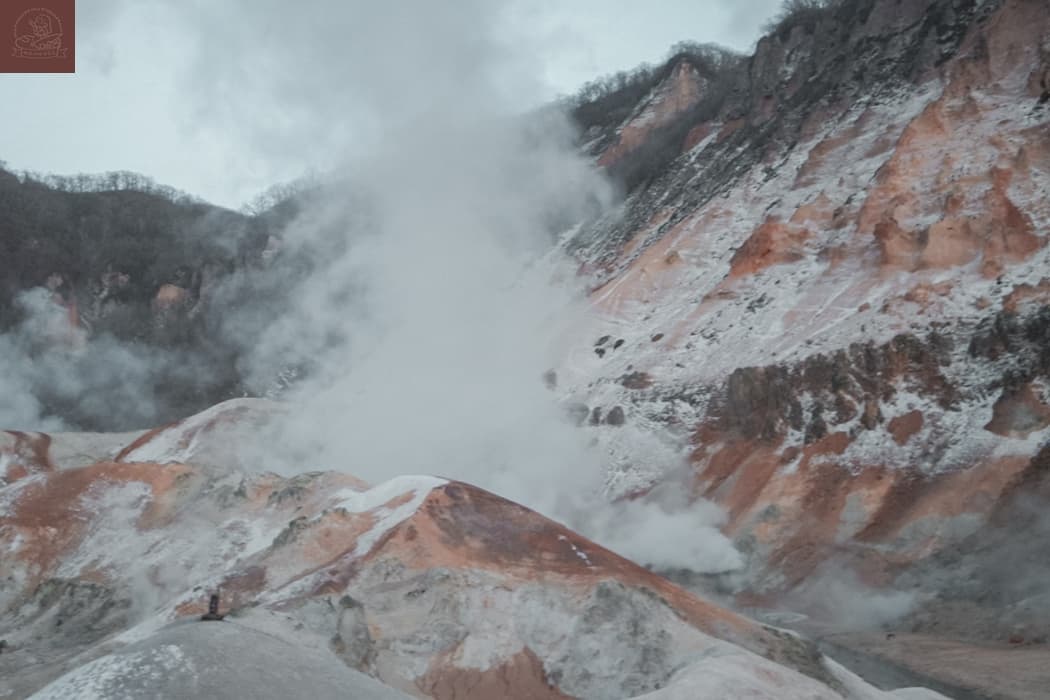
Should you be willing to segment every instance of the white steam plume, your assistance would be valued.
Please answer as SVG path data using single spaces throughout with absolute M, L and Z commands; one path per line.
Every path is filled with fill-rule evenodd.
M 374 482 L 404 473 L 434 473 L 475 483 L 566 521 L 634 556 L 642 555 L 646 542 L 665 541 L 658 564 L 720 571 L 739 564 L 729 542 L 717 532 L 718 514 L 675 516 L 649 504 L 626 507 L 636 525 L 632 539 L 616 532 L 601 497 L 606 456 L 590 444 L 590 436 L 571 425 L 540 377 L 563 355 L 565 332 L 586 310 L 569 262 L 552 253 L 554 234 L 609 204 L 611 188 L 574 147 L 575 135 L 563 115 L 548 111 L 520 113 L 538 87 L 529 73 L 537 58 L 505 24 L 511 2 L 315 2 L 303 7 L 268 0 L 220 5 L 180 4 L 177 10 L 200 27 L 198 61 L 208 79 L 196 92 L 201 110 L 226 114 L 244 125 L 243 135 L 270 157 L 281 159 L 287 150 L 307 152 L 335 167 L 335 176 L 283 235 L 290 250 L 305 244 L 328 252 L 327 259 L 306 282 L 290 285 L 295 313 L 276 320 L 253 353 L 258 375 L 272 375 L 282 363 L 308 361 L 315 371 L 290 397 L 297 406 L 277 432 L 280 446 L 269 463 L 289 471 L 333 466 Z

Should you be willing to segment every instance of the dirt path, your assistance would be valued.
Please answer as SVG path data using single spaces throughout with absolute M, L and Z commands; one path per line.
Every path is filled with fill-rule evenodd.
M 965 642 L 913 634 L 898 634 L 888 638 L 883 634 L 859 633 L 815 634 L 824 652 L 874 684 L 884 687 L 901 687 L 909 685 L 924 685 L 959 700 L 1047 700 L 1050 696 L 1050 645 L 1014 646 L 1003 644 Z

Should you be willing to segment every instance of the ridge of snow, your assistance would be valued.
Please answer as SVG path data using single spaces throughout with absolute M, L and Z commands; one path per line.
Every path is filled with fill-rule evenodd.
M 331 495 L 337 501 L 329 507 L 352 513 L 374 512 L 377 520 L 373 527 L 358 538 L 354 556 L 366 554 L 384 534 L 414 514 L 432 490 L 449 483 L 445 480 L 434 476 L 398 476 L 365 491 L 355 491 L 351 489 L 342 489 Z M 413 495 L 407 501 L 391 508 L 386 505 L 409 492 Z
M 124 457 L 124 461 L 154 462 L 159 463 L 190 462 L 196 454 L 201 444 L 201 438 L 213 428 L 215 422 L 227 413 L 246 408 L 254 408 L 268 403 L 264 400 L 249 398 L 229 400 L 211 407 L 161 430 L 142 445 L 132 450 Z

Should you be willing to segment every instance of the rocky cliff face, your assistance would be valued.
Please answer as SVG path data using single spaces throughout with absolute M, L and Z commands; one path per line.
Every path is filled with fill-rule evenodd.
M 152 697 L 193 687 L 224 697 L 287 697 L 287 693 L 343 698 L 350 687 L 362 697 L 492 698 L 496 697 L 587 698 L 734 696 L 793 698 L 890 698 L 823 657 L 813 645 L 790 633 L 759 624 L 704 600 L 530 510 L 472 486 L 433 477 L 403 477 L 372 487 L 342 472 L 312 472 L 286 477 L 256 472 L 230 455 L 249 456 L 268 422 L 284 408 L 255 399 L 224 403 L 178 424 L 140 434 L 9 434 L 0 445 L 5 478 L 0 491 L 0 547 L 4 564 L 0 581 L 0 697 Z M 220 592 L 223 622 L 197 622 L 214 590 Z M 914 690 L 910 697 L 940 697 Z
M 584 228 L 569 245 L 593 280 L 590 298 L 599 319 L 576 340 L 578 350 L 556 371 L 568 399 L 601 411 L 617 405 L 627 422 L 670 428 L 688 442 L 693 496 L 719 502 L 729 513 L 727 529 L 750 563 L 731 587 L 740 601 L 763 606 L 786 600 L 830 571 L 851 571 L 870 587 L 913 591 L 921 612 L 907 624 L 973 637 L 1040 640 L 1050 609 L 1026 581 L 1000 595 L 992 571 L 1010 566 L 989 543 L 1011 540 L 1010 555 L 1032 564 L 1033 582 L 1050 554 L 1046 538 L 1033 535 L 1033 509 L 1044 511 L 1045 447 L 1050 436 L 1050 385 L 1046 357 L 1050 288 L 1050 158 L 1046 76 L 1050 62 L 1050 20 L 1041 1 L 856 0 L 793 16 L 760 42 L 753 58 L 728 68 L 738 80 L 736 90 L 715 94 L 706 112 L 686 109 L 664 96 L 690 94 L 693 105 L 705 102 L 703 82 L 684 90 L 690 71 L 672 70 L 610 138 L 595 142 L 598 162 L 627 158 L 667 132 L 645 128 L 656 112 L 665 126 L 679 119 L 675 152 L 629 190 L 622 216 Z M 665 479 L 640 464 L 623 497 Z M 951 578 L 953 570 L 972 579 L 965 584 Z
M 176 420 L 231 397 L 266 393 L 268 380 L 253 381 L 245 361 L 246 352 L 315 259 L 304 249 L 278 256 L 281 231 L 303 201 L 288 195 L 257 214 L 247 215 L 212 206 L 156 185 L 130 173 L 37 180 L 0 170 L 0 372 L 19 378 L 19 396 L 0 398 L 0 420 L 7 428 L 60 423 L 71 429 L 128 430 Z

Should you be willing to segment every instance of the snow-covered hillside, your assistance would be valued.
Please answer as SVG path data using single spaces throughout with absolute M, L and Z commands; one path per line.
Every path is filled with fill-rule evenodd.
M 574 348 L 556 370 L 564 401 L 583 405 L 603 431 L 644 428 L 676 435 L 688 446 L 692 498 L 713 500 L 728 510 L 727 532 L 747 558 L 746 576 L 729 584 L 741 602 L 773 606 L 832 570 L 880 590 L 910 590 L 925 607 L 919 627 L 971 637 L 1038 639 L 1050 618 L 1046 605 L 1031 606 L 1048 553 L 1045 538 L 1010 534 L 1043 532 L 1050 430 L 1050 178 L 1050 19 L 1039 1 L 967 2 L 841 2 L 765 36 L 739 76 L 741 84 L 703 118 L 665 94 L 689 94 L 701 101 L 706 84 L 694 71 L 673 71 L 613 133 L 590 139 L 598 161 L 630 159 L 633 149 L 665 134 L 649 126 L 656 111 L 664 124 L 684 119 L 679 153 L 630 192 L 621 211 L 577 232 L 568 244 L 592 284 L 593 322 L 572 335 Z M 618 477 L 621 496 L 636 496 L 663 477 L 640 460 Z M 1005 595 L 998 582 L 1005 542 L 1025 573 Z
M 700 598 L 528 509 L 466 484 L 430 477 L 403 477 L 371 487 L 344 473 L 317 472 L 284 478 L 214 461 L 223 450 L 242 451 L 246 427 L 265 425 L 275 408 L 264 401 L 233 401 L 164 429 L 137 436 L 35 435 L 36 450 L 5 449 L 6 478 L 0 492 L 0 549 L 4 561 L 0 622 L 5 645 L 0 658 L 0 697 L 182 697 L 285 697 L 307 693 L 333 698 L 353 687 L 361 697 L 431 697 L 435 698 L 695 696 L 696 692 L 742 692 L 754 697 L 876 698 L 884 696 L 825 659 L 811 644 L 791 633 L 764 626 Z M 213 591 L 221 595 L 222 622 L 198 622 Z M 64 462 L 52 460 L 51 446 L 63 446 Z M 71 443 L 80 446 L 79 458 L 68 457 Z

